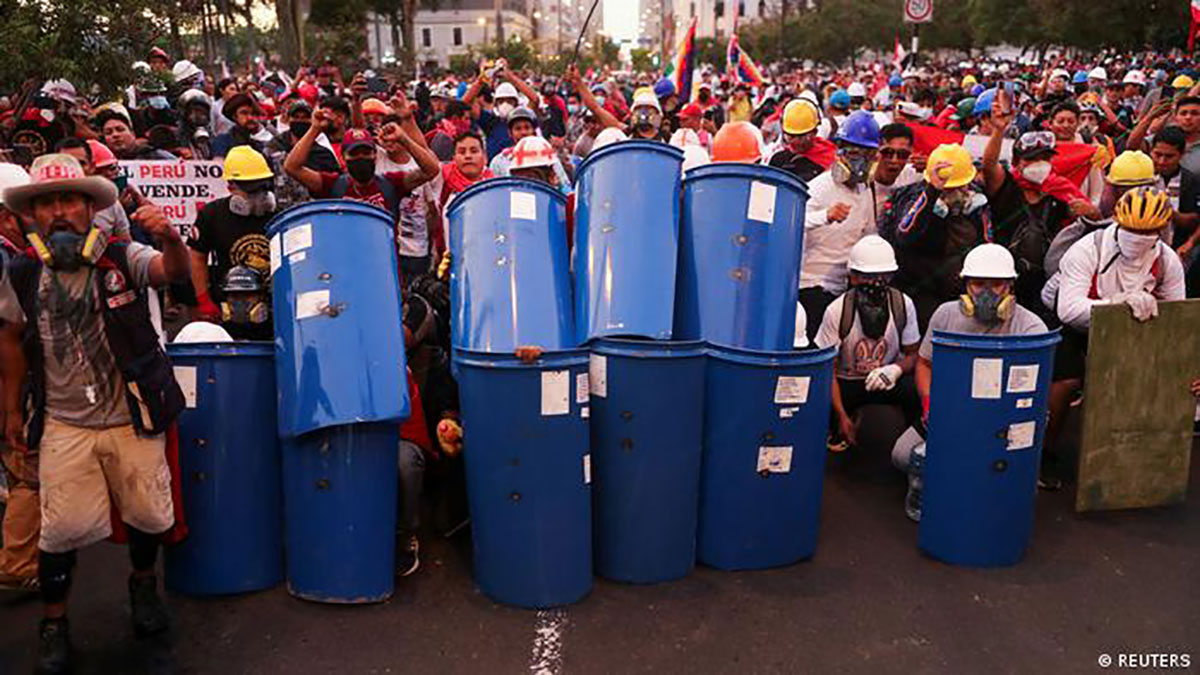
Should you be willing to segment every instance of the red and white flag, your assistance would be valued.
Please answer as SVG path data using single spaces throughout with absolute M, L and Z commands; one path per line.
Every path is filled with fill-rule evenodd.
M 896 69 L 900 69 L 903 67 L 903 63 L 907 55 L 907 53 L 902 46 L 897 33 L 895 37 L 893 62 Z M 1200 3 L 1200 0 L 1193 0 L 1193 15 L 1194 17 L 1197 10 L 1197 3 Z

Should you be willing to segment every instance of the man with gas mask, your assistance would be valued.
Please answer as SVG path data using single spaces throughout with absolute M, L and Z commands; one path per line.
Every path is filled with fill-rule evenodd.
M 871 172 L 880 142 L 879 127 L 869 111 L 856 111 L 839 128 L 836 135 L 837 157 L 830 169 L 816 177 L 809 185 L 810 197 L 806 207 L 805 226 L 806 230 L 801 273 L 799 298 L 807 317 L 822 317 L 828 305 L 846 289 L 850 249 L 864 236 L 876 232 L 878 215 L 871 187 Z M 810 342 L 815 339 L 819 321 L 808 322 L 806 332 Z
M 188 278 L 189 253 L 180 236 L 158 207 L 139 208 L 133 219 L 162 245 L 162 253 L 138 243 L 108 242 L 93 221 L 94 212 L 116 200 L 116 187 L 102 177 L 86 176 L 76 159 L 63 154 L 39 156 L 32 166 L 30 184 L 5 189 L 4 203 L 26 214 L 32 254 L 11 261 L 7 271 L 11 284 L 0 289 L 0 315 L 20 317 L 0 333 L 5 354 L 19 353 L 22 364 L 5 363 L 6 372 L 23 373 L 24 377 L 4 377 L 5 435 L 8 445 L 39 449 L 42 521 L 39 545 L 39 576 L 44 608 L 38 651 L 37 672 L 57 673 L 69 670 L 71 657 L 66 605 L 77 550 L 111 535 L 110 506 L 116 506 L 127 529 L 133 572 L 128 581 L 134 630 L 141 636 L 165 631 L 170 621 L 158 592 L 155 569 L 160 536 L 174 525 L 174 510 L 164 433 L 184 406 L 184 399 L 151 321 L 146 289 Z
M 786 170 L 807 183 L 830 168 L 836 157 L 836 148 L 833 143 L 817 135 L 817 128 L 820 122 L 820 115 L 816 106 L 804 99 L 794 99 L 785 106 L 782 116 L 782 130 L 783 134 L 780 144 L 768 160 L 769 165 Z
M 939 306 L 930 319 L 919 349 L 915 372 L 915 382 L 926 418 L 931 416 L 929 405 L 932 378 L 933 338 L 935 331 L 971 334 L 1006 335 L 1047 333 L 1046 324 L 1033 312 L 1019 304 L 1014 294 L 1014 282 L 1017 277 L 1013 256 L 1004 246 L 986 242 L 971 250 L 964 259 L 961 272 L 964 291 L 958 300 L 949 301 Z M 924 458 L 924 446 L 919 444 L 909 456 L 893 456 L 893 463 L 909 473 L 909 488 L 905 505 L 908 516 L 918 522 L 921 517 L 921 475 Z
M 177 104 L 181 114 L 181 119 L 178 129 L 178 140 L 180 144 L 191 149 L 193 159 L 206 160 L 212 158 L 211 141 L 212 143 L 211 120 L 212 99 L 200 89 L 188 89 L 179 98 Z
M 650 88 L 643 88 L 634 93 L 628 128 L 631 139 L 666 141 L 669 137 L 663 135 L 663 112 L 657 97 Z
M 932 314 L 941 304 L 956 297 L 961 286 L 960 273 L 964 257 L 976 246 L 994 240 L 987 198 L 976 189 L 973 183 L 977 173 L 969 152 L 959 144 L 946 144 L 936 148 L 930 155 L 922 181 L 901 189 L 895 194 L 881 222 L 880 233 L 894 245 L 901 266 L 895 284 L 914 299 L 919 325 L 926 326 Z
M 227 287 L 236 288 L 238 293 L 251 292 L 240 290 L 248 284 L 245 268 L 258 274 L 260 287 L 270 274 L 270 250 L 265 227 L 278 210 L 274 191 L 275 177 L 263 156 L 248 146 L 237 146 L 224 159 L 224 176 L 229 186 L 230 196 L 210 202 L 199 212 L 188 239 L 191 261 L 191 277 L 198 301 L 192 319 L 222 323 L 233 337 L 241 339 L 271 339 L 272 329 L 266 312 L 242 312 L 243 305 L 230 305 Z
M 832 408 L 840 438 L 829 447 L 841 450 L 856 440 L 854 413 L 865 404 L 899 405 L 908 426 L 918 424 L 922 414 L 912 374 L 921 337 L 912 300 L 890 284 L 892 276 L 899 269 L 892 247 L 878 235 L 867 235 L 854 244 L 849 257 L 849 289 L 830 304 L 822 318 L 816 340 L 816 347 L 839 346 L 833 387 Z

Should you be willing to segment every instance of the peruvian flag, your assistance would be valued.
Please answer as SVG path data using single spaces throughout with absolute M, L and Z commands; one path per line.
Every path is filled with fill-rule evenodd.
M 893 61 L 895 69 L 902 69 L 907 53 L 902 46 L 898 36 L 898 33 L 895 36 Z M 1197 7 L 1197 3 L 1200 3 L 1200 0 L 1193 0 L 1193 17 L 1196 17 Z
M 1191 18 L 1188 39 L 1188 49 L 1189 53 L 1194 52 L 1194 41 L 1198 28 L 1200 28 L 1200 0 L 1191 0 L 1190 6 L 1191 12 Z

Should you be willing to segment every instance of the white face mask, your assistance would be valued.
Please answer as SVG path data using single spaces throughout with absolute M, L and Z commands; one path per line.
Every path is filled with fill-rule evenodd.
M 1028 180 L 1036 184 L 1042 184 L 1050 174 L 1053 169 L 1049 161 L 1038 161 L 1027 165 L 1021 170 L 1022 176 Z
M 1117 228 L 1117 242 L 1121 256 L 1127 260 L 1141 260 L 1153 250 L 1159 240 L 1158 233 L 1140 233 L 1127 230 L 1123 228 Z
M 502 103 L 496 106 L 496 110 L 498 115 L 502 118 L 507 118 L 514 108 L 513 104 L 505 102 L 507 103 Z

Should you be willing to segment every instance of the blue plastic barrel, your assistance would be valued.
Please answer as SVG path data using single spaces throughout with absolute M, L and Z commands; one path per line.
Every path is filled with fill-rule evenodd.
M 580 345 L 597 336 L 634 336 L 655 339 L 670 339 L 672 334 L 679 227 L 682 150 L 660 142 L 635 140 L 612 144 L 590 154 L 579 169 L 576 187 L 575 245 L 574 250 L 576 341 Z
M 787 565 L 810 557 L 815 553 L 819 525 L 835 348 L 802 352 L 758 352 L 712 346 L 709 351 L 705 395 L 704 446 L 697 559 L 705 565 L 724 570 L 760 569 Z
M 272 588 L 283 579 L 282 505 L 280 455 L 276 429 L 276 397 L 273 343 L 267 342 L 168 344 L 167 351 L 187 400 L 187 407 L 179 416 L 179 461 L 182 478 L 182 497 L 189 533 L 184 541 L 165 549 L 165 586 L 175 592 L 197 595 L 232 594 Z
M 545 353 L 537 363 L 525 365 L 511 355 L 461 351 L 455 352 L 465 439 L 464 458 L 472 530 L 475 580 L 481 591 L 496 602 L 528 608 L 559 606 L 580 600 L 592 586 L 591 481 L 588 449 L 587 352 L 580 350 Z
M 387 212 L 359 201 L 323 200 L 296 206 L 275 217 L 269 225 L 273 274 L 273 308 L 276 343 L 276 374 L 279 392 L 278 424 L 280 436 L 289 437 L 336 425 L 402 420 L 410 414 L 401 315 L 401 297 L 392 220 Z
M 594 387 L 591 391 L 591 441 L 594 480 L 593 493 L 595 558 L 596 572 L 605 578 L 632 583 L 652 583 L 682 578 L 692 571 L 696 556 L 696 533 L 700 479 L 705 367 L 705 348 L 702 342 L 659 342 L 602 338 L 593 342 L 590 363 Z
M 451 271 L 452 339 L 455 348 L 496 353 L 511 353 L 519 346 L 538 346 L 548 351 L 575 347 L 566 225 L 565 196 L 545 184 L 517 178 L 502 178 L 479 182 L 458 195 L 448 208 L 449 246 L 452 257 Z
M 349 604 L 381 602 L 393 593 L 397 512 L 399 423 L 383 422 L 331 427 L 282 442 L 288 591 L 303 599 L 326 603 Z
M 1024 555 L 1031 537 L 1042 442 L 1047 418 L 1047 399 L 1058 332 L 1030 335 L 965 335 L 936 332 L 934 336 L 929 428 L 923 474 L 923 498 L 918 547 L 932 557 L 953 564 L 973 566 L 999 566 L 1016 564 Z
M 712 344 L 753 350 L 786 351 L 793 345 L 807 190 L 804 184 L 791 174 L 769 166 L 732 163 L 714 163 L 688 170 L 684 178 L 679 261 L 673 338 L 679 340 L 703 339 Z

